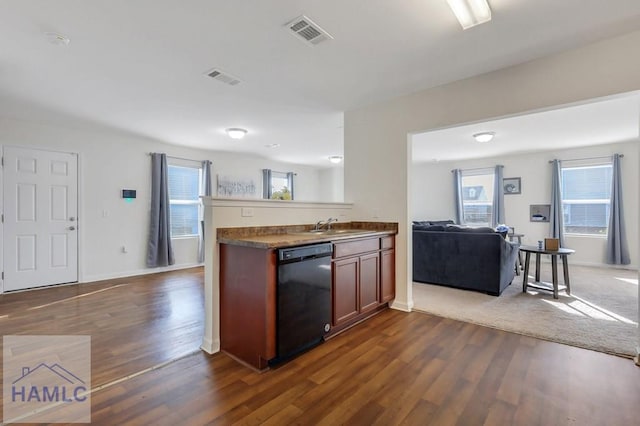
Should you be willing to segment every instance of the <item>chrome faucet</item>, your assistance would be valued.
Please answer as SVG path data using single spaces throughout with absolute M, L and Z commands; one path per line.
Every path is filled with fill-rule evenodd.
M 331 223 L 339 221 L 338 220 L 338 219 L 330 217 L 325 221 L 318 221 L 315 226 L 315 231 L 320 231 L 321 229 L 322 228 L 326 226 L 328 231 L 329 230 L 331 229 Z

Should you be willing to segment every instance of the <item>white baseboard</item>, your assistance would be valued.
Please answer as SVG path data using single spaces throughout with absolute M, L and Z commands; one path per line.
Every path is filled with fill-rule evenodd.
M 83 278 L 79 283 L 89 283 L 99 281 L 145 275 L 191 268 L 202 266 L 205 264 L 198 263 L 193 264 L 189 264 L 173 265 L 165 267 L 151 268 L 128 271 L 106 274 L 88 276 Z
M 391 309 L 399 310 L 405 312 L 411 312 L 413 308 L 413 301 L 406 302 L 401 302 L 396 299 L 389 305 Z
M 203 337 L 203 341 L 201 345 L 201 349 L 209 354 L 213 354 L 219 352 L 220 350 L 220 341 L 218 340 L 211 340 Z

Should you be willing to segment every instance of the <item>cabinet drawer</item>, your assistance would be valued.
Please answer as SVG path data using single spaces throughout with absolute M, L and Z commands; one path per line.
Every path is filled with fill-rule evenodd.
M 384 250 L 385 249 L 389 249 L 394 248 L 394 244 L 395 238 L 391 236 L 387 236 L 389 237 L 384 237 L 380 238 L 381 242 L 380 248 Z
M 379 250 L 380 244 L 380 238 L 372 238 L 366 239 L 346 242 L 334 243 L 334 258 L 345 257 Z

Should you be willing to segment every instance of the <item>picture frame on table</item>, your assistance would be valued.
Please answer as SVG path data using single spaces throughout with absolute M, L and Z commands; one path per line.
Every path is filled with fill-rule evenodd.
M 503 189 L 505 195 L 510 195 L 521 194 L 521 177 L 515 177 L 513 178 L 503 178 Z

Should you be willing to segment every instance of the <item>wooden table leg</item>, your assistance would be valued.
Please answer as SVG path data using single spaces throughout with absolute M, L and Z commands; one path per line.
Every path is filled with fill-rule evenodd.
M 535 280 L 536 282 L 540 282 L 540 253 L 536 253 L 536 263 Z
M 561 256 L 563 265 L 564 283 L 566 287 L 566 292 L 569 296 L 571 294 L 570 291 L 570 282 L 568 266 L 568 260 L 566 255 L 562 255 L 564 256 Z
M 551 255 L 552 271 L 553 294 L 554 299 L 558 299 L 558 286 L 557 265 L 557 256 L 555 255 Z
M 526 252 L 525 255 L 524 271 L 523 278 L 523 292 L 527 292 L 528 277 L 530 261 L 530 252 Z

